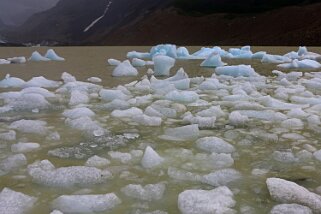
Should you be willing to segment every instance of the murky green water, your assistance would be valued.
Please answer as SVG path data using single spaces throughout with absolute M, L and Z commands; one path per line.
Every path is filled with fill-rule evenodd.
M 138 133 L 139 137 L 131 140 L 124 146 L 118 148 L 102 147 L 93 139 L 84 136 L 82 132 L 72 129 L 65 124 L 65 119 L 62 115 L 63 110 L 68 108 L 68 105 L 52 110 L 41 111 L 40 113 L 16 112 L 0 117 L 0 133 L 9 130 L 8 126 L 12 122 L 19 119 L 37 119 L 46 121 L 50 130 L 58 132 L 61 137 L 58 141 L 47 140 L 45 136 L 30 134 L 17 133 L 17 140 L 13 142 L 0 142 L 0 160 L 11 154 L 10 148 L 11 144 L 22 141 L 40 143 L 41 149 L 26 154 L 29 165 L 37 160 L 49 159 L 56 167 L 71 166 L 82 166 L 90 155 L 82 159 L 71 158 L 63 159 L 49 156 L 48 151 L 62 147 L 71 147 L 86 144 L 92 154 L 111 159 L 107 153 L 112 150 L 123 152 L 129 152 L 133 150 L 143 150 L 148 145 L 152 145 L 158 153 L 167 160 L 161 167 L 154 170 L 145 170 L 140 165 L 139 159 L 125 164 L 115 160 L 111 160 L 111 164 L 106 168 L 113 173 L 113 178 L 103 184 L 86 187 L 52 188 L 33 183 L 28 175 L 25 166 L 0 178 L 0 189 L 6 187 L 39 198 L 31 213 L 36 214 L 50 213 L 50 202 L 59 196 L 65 194 L 72 194 L 84 188 L 91 194 L 114 193 L 122 200 L 122 204 L 107 213 L 134 213 L 138 210 L 144 212 L 156 210 L 161 210 L 171 213 L 179 213 L 177 206 L 177 198 L 179 193 L 187 189 L 212 189 L 212 186 L 194 182 L 176 180 L 168 177 L 167 168 L 171 167 L 203 175 L 213 171 L 194 165 L 196 158 L 192 156 L 187 157 L 183 155 L 187 149 L 194 154 L 201 153 L 207 154 L 195 147 L 195 140 L 179 142 L 163 140 L 159 138 L 166 128 L 187 125 L 180 120 L 164 120 L 162 127 L 146 127 L 140 126 L 128 120 L 121 120 L 110 116 L 110 111 L 100 109 L 101 100 L 94 99 L 87 106 L 96 113 L 95 120 L 114 135 L 122 135 L 126 133 Z M 234 146 L 237 150 L 233 154 L 234 164 L 231 168 L 236 169 L 242 174 L 242 178 L 228 185 L 235 194 L 236 205 L 234 209 L 240 212 L 242 207 L 249 206 L 253 208 L 253 213 L 268 213 L 276 202 L 272 201 L 268 193 L 265 182 L 267 177 L 279 177 L 294 181 L 305 187 L 313 189 L 321 185 L 320 161 L 313 159 L 305 162 L 283 163 L 272 158 L 272 152 L 290 149 L 295 153 L 302 150 L 305 144 L 313 145 L 317 150 L 321 149 L 320 138 L 321 127 L 313 129 L 307 128 L 289 131 L 304 136 L 301 140 L 288 139 L 284 137 L 284 132 L 279 128 L 279 124 L 257 121 L 252 122 L 243 127 L 234 128 L 228 125 L 225 118 L 217 122 L 215 128 L 202 129 L 199 138 L 207 136 L 214 136 L 222 138 Z M 67 72 L 75 76 L 79 80 L 84 81 L 88 78 L 94 76 L 101 78 L 103 82 L 99 84 L 106 88 L 110 88 L 128 83 L 138 79 L 146 73 L 147 67 L 139 68 L 140 77 L 111 78 L 111 73 L 114 67 L 107 65 L 107 58 L 125 59 L 126 53 L 131 50 L 148 51 L 150 47 L 65 47 L 55 49 L 58 54 L 66 58 L 66 62 L 30 62 L 20 65 L 0 65 L 0 80 L 8 73 L 14 76 L 27 80 L 35 76 L 42 76 L 52 80 L 60 80 L 62 72 Z M 120 189 L 129 184 L 153 184 L 165 181 L 166 189 L 164 196 L 160 201 L 146 202 L 130 198 L 123 194 Z M 192 77 L 200 76 L 211 77 L 213 69 L 199 67 L 201 60 L 179 60 L 172 71 L 173 75 L 181 66 Z M 270 76 L 276 65 L 272 64 L 263 64 L 258 60 L 223 60 L 230 65 L 235 64 L 251 64 L 259 74 Z M 0 58 L 4 58 L 16 56 L 30 56 L 33 50 L 37 50 L 44 53 L 47 48 L 0 48 Z M 263 50 L 273 54 L 284 54 L 297 48 L 289 47 L 253 47 L 253 51 Z M 210 94 L 202 98 L 214 104 L 221 104 L 222 109 L 226 112 L 231 112 L 231 107 L 220 102 L 214 94 Z M 267 173 L 257 177 L 251 173 L 253 169 L 267 169 Z M 321 48 L 309 48 L 310 51 L 321 53 Z M 190 52 L 196 51 L 200 47 L 189 47 Z M 248 146 L 239 142 L 245 139 L 249 141 Z M 189 111 L 195 111 L 196 107 L 188 107 Z M 145 109 L 150 103 L 138 107 Z M 131 176 L 124 176 L 124 172 L 129 172 Z M 0 89 L 1 93 L 9 89 Z M 25 177 L 16 177 L 21 174 Z M 198 109 L 206 109 L 206 106 Z M 270 138 L 268 134 L 274 134 Z

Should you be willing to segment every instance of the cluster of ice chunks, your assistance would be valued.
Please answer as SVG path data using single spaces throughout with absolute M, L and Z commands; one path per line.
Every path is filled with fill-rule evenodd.
M 57 55 L 53 49 L 49 49 L 49 51 L 48 49 L 46 53 L 43 57 L 38 51 L 33 52 L 30 58 L 29 57 L 29 61 L 37 61 L 35 62 L 44 61 L 65 61 L 65 59 Z
M 26 63 L 26 58 L 24 57 L 11 57 L 13 58 L 1 59 L 0 60 L 0 65 L 5 64 L 22 64 Z

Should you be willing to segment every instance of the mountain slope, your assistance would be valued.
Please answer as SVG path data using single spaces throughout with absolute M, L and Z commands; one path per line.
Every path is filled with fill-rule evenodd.
M 1 0 L 0 3 L 0 19 L 2 19 L 5 24 L 10 25 L 18 25 L 22 24 L 32 15 L 38 12 L 43 11 L 44 11 L 53 7 L 58 1 L 59 0 Z
M 321 20 L 319 16 L 321 5 L 320 0 L 243 0 L 241 5 L 238 0 L 219 0 L 215 1 L 209 0 L 125 0 L 61 0 L 55 7 L 47 11 L 33 15 L 23 26 L 14 29 L 8 36 L 14 41 L 50 44 L 71 45 L 152 45 L 157 43 L 168 42 L 185 45 L 208 45 L 212 44 L 225 45 L 241 45 L 245 44 L 258 45 L 321 45 Z

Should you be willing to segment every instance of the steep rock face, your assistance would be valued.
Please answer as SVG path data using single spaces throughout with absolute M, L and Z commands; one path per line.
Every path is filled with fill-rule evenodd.
M 53 7 L 59 0 L 1 0 L 0 3 L 0 19 L 2 19 L 4 23 L 8 24 L 9 25 L 18 25 L 22 24 L 32 15 L 38 12 L 43 11 L 44 11 Z
M 213 11 L 210 6 L 206 10 L 201 6 L 208 5 L 205 0 L 196 1 L 190 0 L 67 0 L 62 0 L 50 10 L 33 15 L 23 26 L 12 29 L 4 35 L 15 43 L 36 43 L 66 45 L 153 45 L 157 43 L 173 43 L 185 45 L 280 45 L 321 45 L 321 21 L 319 17 L 321 6 L 320 0 L 296 0 L 291 2 L 287 0 L 271 1 L 262 8 L 262 4 L 253 5 L 245 12 L 236 0 L 223 0 L 217 1 Z M 196 7 L 183 7 L 180 3 L 196 3 Z M 251 3 L 257 0 L 245 0 Z M 238 5 L 230 6 L 233 2 Z

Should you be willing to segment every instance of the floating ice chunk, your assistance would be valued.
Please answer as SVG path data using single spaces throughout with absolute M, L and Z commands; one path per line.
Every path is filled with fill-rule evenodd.
M 245 77 L 258 76 L 258 75 L 253 68 L 249 65 L 239 65 L 235 66 L 229 66 L 219 67 L 215 69 L 216 74 L 221 75 L 223 75 L 235 77 L 243 76 Z
M 160 136 L 163 140 L 164 139 L 175 141 L 180 141 L 191 140 L 197 138 L 199 135 L 199 129 L 197 124 L 193 124 L 193 125 L 184 126 L 182 127 L 172 128 L 166 129 L 164 135 Z
M 76 106 L 74 105 L 84 104 L 88 103 L 90 99 L 86 91 L 74 90 L 71 93 L 71 95 L 69 103 L 70 106 Z
M 16 88 L 21 87 L 25 84 L 25 81 L 19 78 L 14 77 L 10 77 L 10 74 L 7 74 L 4 79 L 0 81 L 0 88 L 7 88 L 12 87 Z
M 36 162 L 28 166 L 28 173 L 32 178 L 33 182 L 43 185 L 47 186 L 56 187 L 69 187 L 77 185 L 82 186 L 92 185 L 95 184 L 104 183 L 107 179 L 111 177 L 111 173 L 106 170 L 103 171 L 99 169 L 93 167 L 81 166 L 76 166 L 56 168 L 54 166 L 51 162 L 47 160 L 42 160 L 44 161 Z
M 123 100 L 127 100 L 131 97 L 129 96 L 122 91 L 120 90 L 114 89 L 116 90 L 101 89 L 103 90 L 100 90 L 99 94 L 102 100 L 107 101 L 112 101 L 116 99 Z
M 221 67 L 226 65 L 226 63 L 222 62 L 221 57 L 219 54 L 215 53 L 214 53 L 210 55 L 209 56 L 209 57 L 201 63 L 201 66 L 204 67 Z
M 85 165 L 90 167 L 94 167 L 101 168 L 105 167 L 110 164 L 110 161 L 107 159 L 96 155 L 91 157 L 86 161 Z
M 45 98 L 45 97 L 40 94 L 30 93 L 28 93 L 24 94 L 20 93 L 20 96 L 15 99 L 11 100 L 10 99 L 7 103 L 12 109 L 17 110 L 26 110 L 41 109 L 45 109 L 49 107 L 50 105 L 50 104 Z
M 48 49 L 50 50 L 47 50 L 45 57 L 51 60 L 56 61 L 65 61 L 65 59 L 57 55 L 53 49 Z
M 83 116 L 75 119 L 66 119 L 65 123 L 71 127 L 71 128 L 86 132 L 86 133 L 91 135 L 95 135 L 96 136 L 98 132 L 100 137 L 102 135 L 106 132 L 97 122 L 96 122 L 91 119 L 91 118 L 87 116 Z
M 114 70 L 112 74 L 112 76 L 116 77 L 127 76 L 137 76 L 138 74 L 138 73 L 137 69 L 132 66 L 129 60 L 125 60 L 125 61 L 119 64 Z
M 313 214 L 311 209 L 308 207 L 297 204 L 282 204 L 274 206 L 270 212 L 270 214 L 295 214 L 293 213 L 300 214 Z
M 22 154 L 14 154 L 16 155 L 11 155 L 5 159 L 1 161 L 0 166 L 0 175 L 9 173 L 11 171 L 19 168 L 27 164 L 27 158 Z
M 277 161 L 285 163 L 294 163 L 298 161 L 298 160 L 291 151 L 274 151 L 272 155 L 273 159 L 275 159 Z
M 37 198 L 18 192 L 12 190 L 8 188 L 4 188 L 0 193 L 0 213 L 5 214 L 23 214 L 29 211 L 33 206 L 37 200 Z
M 4 59 L 0 59 L 0 65 L 11 64 L 11 61 Z
M 123 110 L 128 109 L 130 108 L 130 104 L 126 101 L 118 99 L 114 99 L 113 101 L 104 105 L 103 106 L 104 109 L 111 110 L 116 110 L 114 109 Z
M 45 135 L 46 134 L 48 129 L 47 130 L 46 124 L 47 126 L 47 122 L 39 120 L 18 120 L 20 121 L 16 121 L 10 124 L 10 128 L 17 130 L 24 133 L 32 133 L 36 134 Z
M 63 83 L 76 82 L 77 81 L 75 77 L 72 75 L 66 72 L 64 72 L 61 77 L 61 79 L 65 82 Z
M 291 69 L 295 68 L 312 69 L 316 69 L 321 67 L 321 64 L 318 62 L 313 60 L 307 59 L 302 60 L 300 61 L 296 59 L 294 59 L 291 63 L 287 63 L 278 65 L 278 67 L 282 68 Z
M 22 90 L 21 91 L 22 94 L 28 94 L 32 93 L 35 94 L 39 94 L 46 98 L 54 98 L 55 96 L 55 94 L 51 92 L 46 89 L 39 87 L 27 87 L 29 88 L 25 88 Z
M 320 213 L 321 211 L 321 196 L 318 195 L 309 191 L 305 188 L 293 182 L 288 181 L 278 178 L 268 178 L 266 182 L 267 184 L 268 189 L 271 196 L 274 200 L 283 203 L 294 203 L 309 207 L 311 209 L 316 213 Z
M 121 62 L 121 61 L 114 59 L 108 59 L 108 61 L 109 65 L 113 66 L 117 66 L 122 63 Z
M 142 115 L 143 113 L 143 111 L 141 109 L 134 107 L 131 108 L 126 110 L 114 110 L 111 114 L 111 116 L 121 118 L 130 118 L 134 117 L 138 115 Z
M 175 59 L 167 56 L 159 55 L 157 55 L 153 57 L 154 67 L 154 75 L 157 76 L 169 76 L 170 74 L 170 70 L 175 64 Z
M 161 183 L 157 183 L 159 184 L 149 184 L 144 186 L 140 185 L 129 184 L 121 189 L 121 193 L 122 191 L 126 196 L 142 200 L 147 201 L 154 201 L 162 199 L 166 188 L 165 184 Z
M 65 110 L 63 113 L 64 116 L 71 119 L 74 119 L 86 116 L 88 117 L 92 117 L 95 116 L 95 113 L 91 110 L 89 108 L 83 107 L 80 107 L 72 109 L 68 110 Z
M 199 85 L 199 89 L 204 90 L 215 90 L 224 89 L 228 87 L 224 84 L 220 83 L 218 79 L 211 78 L 207 78 L 206 80 Z
M 146 62 L 143 60 L 137 58 L 133 58 L 132 61 L 132 65 L 135 67 L 142 67 L 146 65 Z
M 150 51 L 150 55 L 153 57 L 156 55 L 161 55 L 168 56 L 175 59 L 177 58 L 177 54 L 176 45 L 168 44 L 159 44 L 161 45 L 153 46 Z
M 96 213 L 105 212 L 110 210 L 114 208 L 118 205 L 121 204 L 121 200 L 113 193 L 108 193 L 110 194 L 90 195 L 63 195 L 55 199 L 52 203 L 52 207 L 61 211 L 66 214 L 71 213 Z
M 61 211 L 57 210 L 53 210 L 53 211 L 49 213 L 51 214 L 63 214 Z
M 130 153 L 124 153 L 115 151 L 112 151 L 108 152 L 108 155 L 113 159 L 115 159 L 119 161 L 124 164 L 127 164 L 131 162 L 133 157 L 132 156 Z
M 7 60 L 14 64 L 22 64 L 26 63 L 26 58 L 24 57 L 15 57 L 11 58 L 8 58 Z
M 132 51 L 127 53 L 127 58 L 138 58 L 142 59 L 147 58 L 151 58 L 151 54 L 146 52 L 142 52 Z
M 157 154 L 150 146 L 146 147 L 144 154 L 141 161 L 141 165 L 145 168 L 150 169 L 150 168 L 154 168 L 162 164 L 164 160 L 164 159 Z
M 11 145 L 11 151 L 15 153 L 24 153 L 34 151 L 38 149 L 39 147 L 40 149 L 40 144 L 36 143 L 23 143 L 19 142 L 19 143 Z
M 251 47 L 249 46 L 245 46 L 239 49 L 240 48 L 231 48 L 229 49 L 229 53 L 232 54 L 232 58 L 245 59 L 251 59 L 253 54 L 251 50 Z
M 299 56 L 302 56 L 308 53 L 308 51 L 306 47 L 304 46 L 300 46 L 297 53 L 298 53 Z
M 197 101 L 199 99 L 199 95 L 195 92 L 191 91 L 182 91 L 174 90 L 176 91 L 172 91 L 167 94 L 166 94 L 165 98 L 172 101 L 186 103 L 191 103 Z
M 102 79 L 101 79 L 97 77 L 91 77 L 86 80 L 93 83 L 98 83 L 102 82 Z
M 266 52 L 264 51 L 261 51 L 257 52 L 252 55 L 252 59 L 262 59 L 266 54 Z
M 241 111 L 237 111 L 242 115 L 244 115 L 250 118 L 255 118 L 261 120 L 271 121 L 276 122 L 282 121 L 287 119 L 286 115 L 283 114 L 283 113 L 271 111 L 269 110 L 262 111 L 250 110 L 239 110 Z
M 34 51 L 29 59 L 29 61 L 35 61 L 37 62 L 42 61 L 49 61 L 51 60 L 41 55 L 39 52 L 35 51 L 35 53 Z
M 265 96 L 258 99 L 260 103 L 262 103 L 264 106 L 269 107 L 276 109 L 283 110 L 289 110 L 297 108 L 301 108 L 308 107 L 308 105 L 301 105 L 289 103 L 283 102 L 277 99 L 273 98 L 269 96 Z
M 60 86 L 61 84 L 61 82 L 50 80 L 49 80 L 42 76 L 38 76 L 40 77 L 34 77 L 25 84 L 26 87 L 34 87 L 51 88 L 56 88 Z
M 211 128 L 215 127 L 216 118 L 215 116 L 209 117 L 194 116 L 189 112 L 188 112 L 184 114 L 183 121 L 192 124 L 199 124 L 197 125 L 201 128 Z
M 0 140 L 5 141 L 12 141 L 16 140 L 16 132 L 12 130 L 10 130 L 10 131 L 2 133 L 0 133 Z
M 313 155 L 317 160 L 321 161 L 321 150 L 319 150 L 315 152 L 314 151 Z
M 293 109 L 288 112 L 287 115 L 288 117 L 293 118 L 297 118 L 301 119 L 305 118 L 309 116 L 309 114 L 304 111 L 300 108 L 296 108 L 298 109 Z
M 137 115 L 133 117 L 133 121 L 141 125 L 148 126 L 160 126 L 162 123 L 162 118 L 160 117 L 153 117 L 143 114 L 139 115 Z
M 265 54 L 262 59 L 261 62 L 264 63 L 272 63 L 277 64 L 287 62 L 291 62 L 291 59 L 285 56 L 275 55 Z
M 187 48 L 185 47 L 178 47 L 176 51 L 178 59 L 179 58 L 189 58 L 191 57 Z
M 242 126 L 246 124 L 249 120 L 249 119 L 246 115 L 242 115 L 241 113 L 237 111 L 233 111 L 229 116 L 229 122 L 231 125 L 238 126 Z
M 237 180 L 241 178 L 241 174 L 237 171 L 233 169 L 221 169 L 207 175 L 204 175 L 201 181 L 203 183 L 205 183 L 214 186 L 221 186 L 226 185 Z
M 175 75 L 164 80 L 169 81 L 176 81 L 186 79 L 188 79 L 188 75 L 184 70 L 183 68 L 180 68 L 176 73 Z
M 295 118 L 291 119 L 284 120 L 281 124 L 281 127 L 291 129 L 303 129 L 304 125 L 304 122 L 303 124 L 302 120 Z
M 222 153 L 232 153 L 236 150 L 235 149 L 233 146 L 222 139 L 215 137 L 206 137 L 204 138 L 198 139 L 196 142 L 196 146 L 202 150 L 209 152 Z
M 167 172 L 169 177 L 177 180 L 184 181 L 190 181 L 194 182 L 199 181 L 201 180 L 201 176 L 197 174 L 189 172 L 182 170 L 177 169 L 173 167 L 169 167 Z
M 197 214 L 204 213 L 202 214 L 217 213 L 235 213 L 231 208 L 235 206 L 236 203 L 233 198 L 233 194 L 228 187 L 223 186 L 212 190 L 186 190 L 178 195 L 178 208 L 182 214 Z

